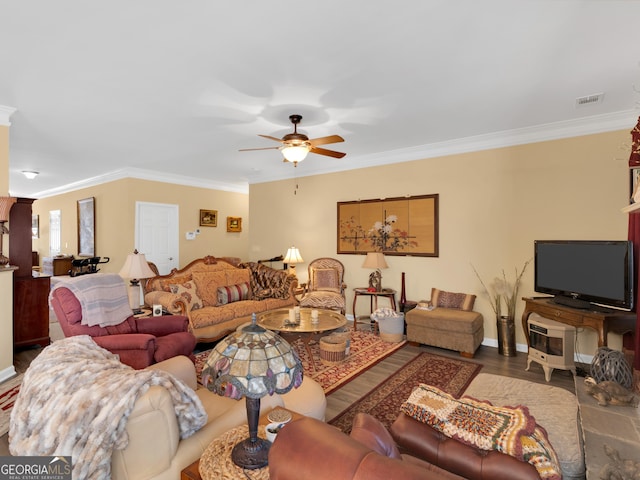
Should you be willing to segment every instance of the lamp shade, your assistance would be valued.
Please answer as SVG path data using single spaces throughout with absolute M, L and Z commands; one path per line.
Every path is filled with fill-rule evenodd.
M 153 277 L 155 274 L 148 265 L 145 255 L 134 249 L 134 252 L 128 255 L 124 265 L 118 274 L 124 278 L 135 279 L 140 279 Z
M 385 258 L 383 253 L 379 252 L 368 252 L 364 262 L 362 266 L 364 268 L 379 269 L 383 269 L 388 268 Z
M 17 200 L 15 197 L 8 197 L 2 196 L 0 199 L 0 222 L 5 222 L 9 220 L 9 213 L 12 206 Z
M 282 263 L 293 264 L 297 263 L 301 263 L 305 260 L 303 260 L 299 251 L 295 246 L 291 246 L 288 250 Z
M 305 159 L 309 151 L 309 147 L 305 145 L 297 145 L 293 146 L 286 146 L 281 149 L 283 155 L 286 160 L 290 162 L 295 163 L 299 162 Z
M 296 351 L 281 336 L 256 324 L 256 314 L 252 314 L 252 323 L 226 337 L 215 346 L 207 360 L 202 373 L 202 384 L 217 394 L 237 399 L 243 396 L 256 399 L 268 395 L 285 393 L 302 383 L 303 367 Z

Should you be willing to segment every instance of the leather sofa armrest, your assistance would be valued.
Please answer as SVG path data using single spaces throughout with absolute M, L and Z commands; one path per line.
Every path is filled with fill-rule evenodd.
M 144 295 L 145 304 L 151 306 L 155 304 L 159 304 L 171 314 L 187 315 L 188 310 L 188 306 L 179 295 L 170 292 L 160 291 L 150 291 Z
M 536 469 L 532 465 L 500 452 L 480 450 L 448 437 L 427 425 L 401 413 L 390 428 L 391 434 L 402 451 L 470 480 L 511 480 L 515 478 L 522 480 L 540 480 Z
M 164 336 L 172 333 L 188 331 L 188 319 L 186 316 L 178 315 L 165 315 L 158 317 L 149 317 L 137 318 L 135 321 L 138 333 L 144 333 L 153 335 L 157 337 Z
M 126 427 L 128 443 L 125 449 L 114 449 L 111 462 L 112 478 L 117 479 L 153 478 L 168 470 L 176 453 L 180 440 L 179 425 L 169 391 L 160 386 L 151 386 L 145 394 L 138 398 L 128 419 Z
M 413 463 L 387 457 L 376 453 L 343 433 L 337 428 L 312 418 L 306 417 L 286 424 L 280 431 L 269 452 L 269 472 L 271 480 L 297 480 L 303 478 L 307 480 L 345 480 L 360 479 L 364 480 L 398 478 L 410 480 L 419 479 L 442 480 L 452 478 L 444 472 L 440 473 L 438 469 L 426 470 Z
M 198 386 L 197 383 L 197 377 L 195 367 L 192 361 L 185 356 L 181 355 L 150 365 L 147 369 L 162 370 L 171 374 L 183 382 L 191 389 L 196 390 Z

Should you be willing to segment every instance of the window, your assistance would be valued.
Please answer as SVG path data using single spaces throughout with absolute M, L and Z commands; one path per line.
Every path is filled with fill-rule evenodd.
M 53 256 L 60 254 L 61 250 L 61 215 L 60 210 L 53 210 L 49 212 L 49 245 L 50 255 Z

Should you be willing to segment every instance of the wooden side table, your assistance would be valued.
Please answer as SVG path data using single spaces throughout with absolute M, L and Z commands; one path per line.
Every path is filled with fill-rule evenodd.
M 357 324 L 356 305 L 357 301 L 360 296 L 368 296 L 370 300 L 370 310 L 372 314 L 378 307 L 378 297 L 388 298 L 389 300 L 391 308 L 395 311 L 397 308 L 395 297 L 396 291 L 392 289 L 384 289 L 381 291 L 368 291 L 367 288 L 354 288 L 354 299 L 352 308 L 354 320 L 354 330 L 357 330 Z
M 227 432 L 216 439 L 212 443 L 218 441 L 231 442 L 231 437 L 233 437 L 233 445 L 248 436 L 248 426 L 245 424 Z M 200 473 L 200 458 L 181 471 L 180 480 L 204 480 Z M 265 426 L 270 422 L 267 417 L 271 411 L 262 414 L 259 419 L 259 426 L 258 435 L 263 436 Z M 269 478 L 268 471 L 268 467 L 256 470 L 252 470 L 251 477 L 256 479 Z M 286 409 L 282 407 L 277 407 L 274 409 L 280 409 L 289 411 L 292 416 L 291 422 L 304 416 L 300 414 Z M 244 473 L 240 473 L 237 478 L 246 480 Z M 234 478 L 232 473 L 224 477 L 225 478 Z M 242 468 L 236 467 L 239 472 L 243 472 Z M 242 431 L 244 436 L 238 434 L 238 430 Z

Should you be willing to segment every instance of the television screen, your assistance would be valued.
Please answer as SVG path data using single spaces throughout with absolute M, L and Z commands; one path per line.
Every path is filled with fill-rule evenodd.
M 633 246 L 631 241 L 544 241 L 540 240 L 535 242 L 535 292 L 555 295 L 557 302 L 580 308 L 590 308 L 590 302 L 598 304 L 632 310 L 634 301 L 633 288 Z

